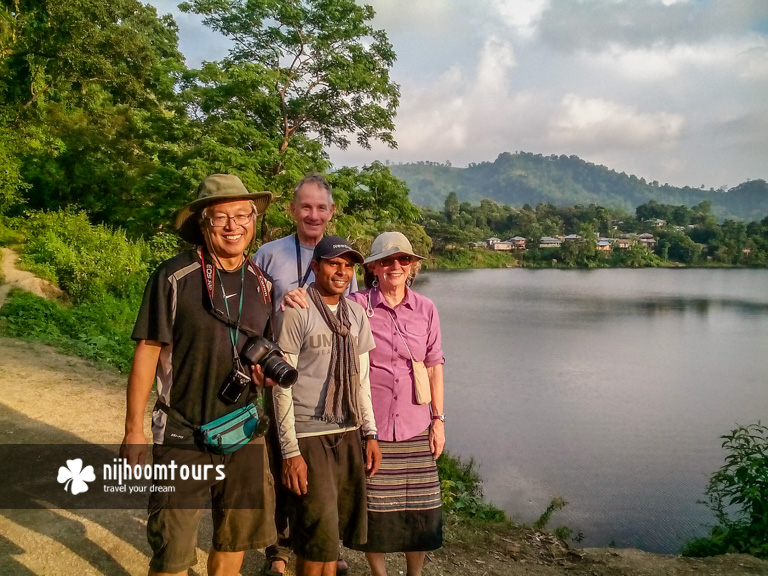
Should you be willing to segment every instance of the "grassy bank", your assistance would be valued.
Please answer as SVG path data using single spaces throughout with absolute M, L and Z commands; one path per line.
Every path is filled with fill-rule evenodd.
M 435 257 L 433 267 L 437 269 L 483 268 L 498 268 L 513 267 L 517 266 L 517 262 L 513 254 L 504 252 L 495 252 L 488 250 L 455 249 L 442 252 Z
M 130 335 L 149 273 L 159 263 L 177 250 L 175 237 L 160 234 L 148 242 L 128 240 L 122 231 L 90 224 L 85 214 L 72 211 L 29 213 L 26 218 L 3 221 L 0 230 L 4 244 L 16 247 L 21 256 L 20 266 L 53 283 L 66 292 L 66 301 L 46 300 L 20 290 L 13 290 L 0 312 L 3 333 L 9 336 L 46 343 L 96 362 L 125 371 L 129 370 L 134 348 Z

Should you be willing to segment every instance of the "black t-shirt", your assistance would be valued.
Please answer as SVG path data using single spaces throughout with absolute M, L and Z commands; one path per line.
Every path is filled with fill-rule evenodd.
M 193 250 L 181 254 L 162 263 L 149 280 L 132 336 L 134 340 L 158 341 L 163 344 L 157 369 L 157 387 L 159 400 L 176 411 L 192 425 L 199 426 L 233 411 L 253 399 L 245 392 L 236 404 L 227 404 L 218 398 L 218 391 L 233 368 L 233 353 L 229 327 L 212 313 L 200 254 Z M 240 325 L 252 333 L 269 336 L 271 305 L 267 283 L 253 265 L 248 264 L 243 275 L 241 269 L 231 272 L 214 270 L 213 300 L 215 308 L 228 315 L 233 321 L 237 321 L 242 285 L 243 301 Z M 156 410 L 153 416 L 153 434 L 155 443 L 163 444 L 165 429 L 165 414 Z M 240 351 L 248 337 L 243 331 L 237 331 L 237 346 Z M 212 264 L 211 257 L 205 254 L 205 264 Z M 245 365 L 245 373 L 250 376 L 250 367 Z

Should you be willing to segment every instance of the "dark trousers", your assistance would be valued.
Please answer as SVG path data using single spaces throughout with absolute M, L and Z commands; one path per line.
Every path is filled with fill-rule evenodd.
M 278 539 L 275 543 L 267 547 L 265 551 L 266 560 L 268 565 L 277 560 L 282 560 L 287 564 L 290 557 L 291 549 L 289 527 L 290 506 L 291 500 L 289 492 L 282 482 L 282 457 L 273 402 L 272 395 L 269 391 L 265 394 L 265 411 L 270 417 L 270 427 L 266 438 L 270 467 L 275 483 L 275 495 L 276 499 L 275 516 L 275 523 Z

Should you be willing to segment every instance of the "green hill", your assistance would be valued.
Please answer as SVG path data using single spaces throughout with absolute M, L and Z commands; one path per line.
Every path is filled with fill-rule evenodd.
M 704 201 L 712 202 L 712 211 L 719 219 L 730 218 L 749 220 L 760 220 L 768 215 L 768 184 L 763 180 L 748 181 L 727 191 L 687 187 L 676 187 L 617 172 L 606 167 L 587 162 L 576 156 L 548 156 L 523 152 L 505 153 L 499 155 L 495 161 L 471 164 L 466 168 L 456 168 L 449 165 L 427 162 L 391 165 L 391 170 L 394 175 L 406 181 L 411 191 L 411 199 L 416 205 L 441 209 L 448 192 L 455 191 L 461 202 L 477 203 L 485 197 L 505 205 L 520 206 L 527 204 L 550 203 L 557 206 L 594 204 L 634 211 L 635 207 L 652 200 L 665 204 L 694 206 Z

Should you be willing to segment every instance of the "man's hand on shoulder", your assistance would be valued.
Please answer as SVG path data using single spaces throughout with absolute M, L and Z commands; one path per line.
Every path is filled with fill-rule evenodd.
M 302 455 L 291 457 L 283 460 L 282 473 L 282 479 L 284 486 L 297 495 L 302 495 L 307 493 L 308 488 L 307 465 Z
M 281 301 L 281 310 L 285 312 L 286 307 L 297 308 L 309 308 L 309 303 L 306 294 L 306 289 L 297 287 L 284 295 Z

